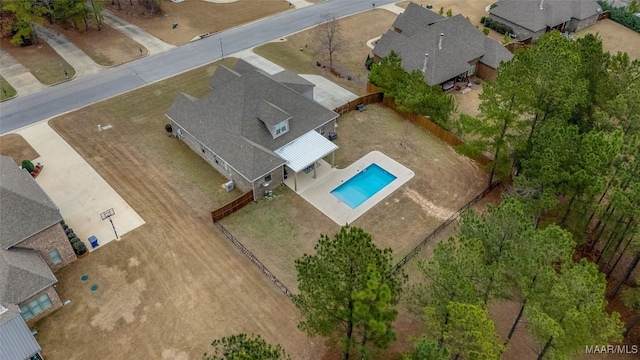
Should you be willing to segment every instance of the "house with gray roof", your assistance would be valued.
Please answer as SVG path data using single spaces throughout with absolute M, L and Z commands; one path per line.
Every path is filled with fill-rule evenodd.
M 416 70 L 423 72 L 426 83 L 430 85 L 442 85 L 445 90 L 452 87 L 455 79 L 466 79 L 470 76 L 475 75 L 484 79 L 490 79 L 495 78 L 497 69 L 501 62 L 511 60 L 513 56 L 505 47 L 495 40 L 485 35 L 460 14 L 452 17 L 444 17 L 414 3 L 410 3 L 405 11 L 397 17 L 393 24 L 393 29 L 386 32 L 378 41 L 373 50 L 374 60 L 377 61 L 394 51 L 401 56 L 403 68 L 408 72 Z
M 333 153 L 338 147 L 325 137 L 335 132 L 335 122 L 338 114 L 313 100 L 313 84 L 288 70 L 272 75 L 268 74 L 239 59 L 233 69 L 223 66 L 218 67 L 208 82 L 212 92 L 199 99 L 183 93 L 178 96 L 166 114 L 171 122 L 174 133 L 190 147 L 237 187 L 246 192 L 253 191 L 256 200 L 262 197 L 263 193 L 271 190 L 283 183 L 288 176 L 294 177 L 294 191 L 297 187 L 297 177 L 302 172 L 307 175 L 314 173 L 319 160 Z
M 576 32 L 595 24 L 602 10 L 599 4 L 593 0 L 500 0 L 489 10 L 490 18 L 511 27 L 519 40 L 536 42 L 546 31 L 556 30 L 563 32 Z

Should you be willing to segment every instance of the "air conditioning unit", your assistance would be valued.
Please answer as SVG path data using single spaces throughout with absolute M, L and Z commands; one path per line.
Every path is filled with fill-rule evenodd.
M 226 183 L 225 182 L 224 187 L 227 192 L 232 192 L 230 191 L 234 190 L 234 182 L 232 181 L 230 181 Z

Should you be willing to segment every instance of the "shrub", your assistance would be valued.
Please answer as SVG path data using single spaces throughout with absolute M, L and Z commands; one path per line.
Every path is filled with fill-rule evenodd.
M 69 234 L 69 233 L 73 232 L 73 229 L 69 227 L 66 225 L 64 226 L 67 226 L 65 229 L 63 225 L 63 229 L 65 230 L 65 234 Z
M 69 239 L 70 242 L 73 246 L 73 244 L 78 242 L 82 242 L 82 240 L 81 240 L 76 236 L 72 237 L 74 238 Z
M 68 232 L 67 237 L 69 240 L 73 238 L 74 237 L 76 237 L 75 233 L 73 231 L 69 233 Z
M 171 133 L 172 133 L 172 125 L 170 124 L 166 124 L 165 127 L 166 132 Z
M 87 248 L 85 244 L 81 241 L 80 242 L 76 242 L 72 244 L 74 251 L 76 255 L 82 255 L 87 252 Z
M 63 229 L 63 231 L 64 229 L 66 234 L 66 230 L 69 229 L 68 225 L 64 224 L 61 224 L 61 225 Z
M 448 9 L 446 13 L 447 17 L 452 17 L 452 9 Z
M 630 9 L 620 7 L 616 8 L 605 2 L 601 0 L 597 3 L 606 11 L 610 11 L 612 20 L 620 24 L 637 32 L 640 32 L 640 17 L 636 16 Z
M 490 18 L 485 18 L 485 20 L 484 25 L 489 28 L 494 30 L 501 34 L 506 34 L 511 33 L 513 32 L 512 28 L 506 25 L 494 20 Z
M 32 172 L 35 170 L 35 166 L 34 165 L 31 161 L 27 160 L 23 160 L 21 164 L 21 167 L 31 173 Z
M 369 70 L 371 70 L 371 68 L 374 62 L 373 58 L 371 56 L 367 55 L 367 58 L 365 62 L 365 67 Z
M 483 31 L 484 34 L 488 36 L 490 32 L 490 29 L 488 28 L 484 28 Z
M 498 4 L 496 3 L 494 3 L 490 5 L 490 9 L 492 9 L 498 6 Z
M 439 11 L 439 14 L 442 15 L 444 14 L 444 9 L 442 6 Z
M 482 16 L 480 20 L 480 23 L 482 24 L 486 23 L 485 22 L 486 17 L 484 16 Z

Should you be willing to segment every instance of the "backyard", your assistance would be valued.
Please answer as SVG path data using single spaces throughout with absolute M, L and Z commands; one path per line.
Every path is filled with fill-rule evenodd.
M 598 34 L 601 38 L 603 42 L 603 49 L 613 54 L 614 54 L 620 51 L 625 52 L 629 55 L 630 59 L 640 60 L 640 35 L 632 30 L 621 25 L 609 19 L 605 19 L 598 22 L 594 25 L 576 34 L 577 38 L 582 37 L 589 33 L 594 34 Z
M 178 139 L 167 136 L 164 126 L 168 121 L 164 115 L 180 90 L 199 97 L 208 92 L 207 81 L 218 64 L 212 64 L 50 120 L 50 124 L 127 202 L 145 220 L 146 224 L 73 264 L 55 273 L 59 283 L 57 289 L 63 300 L 70 299 L 72 303 L 35 324 L 38 339 L 46 359 L 123 358 L 192 359 L 201 357 L 213 339 L 236 333 L 259 333 L 271 343 L 280 343 L 295 359 L 319 359 L 324 351 L 323 340 L 308 337 L 296 328 L 299 313 L 287 298 L 257 270 L 255 266 L 211 224 L 210 211 L 238 196 L 238 191 L 227 193 L 220 185 L 226 180 Z M 111 129 L 97 132 L 97 123 L 113 125 Z M 235 59 L 225 59 L 222 63 L 230 67 Z M 82 282 L 81 276 L 86 274 L 89 280 Z

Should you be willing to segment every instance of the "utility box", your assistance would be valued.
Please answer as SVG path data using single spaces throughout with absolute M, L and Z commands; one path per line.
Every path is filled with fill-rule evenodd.
M 231 192 L 235 188 L 234 183 L 233 181 L 230 181 L 226 183 L 225 182 L 224 187 L 227 192 Z

